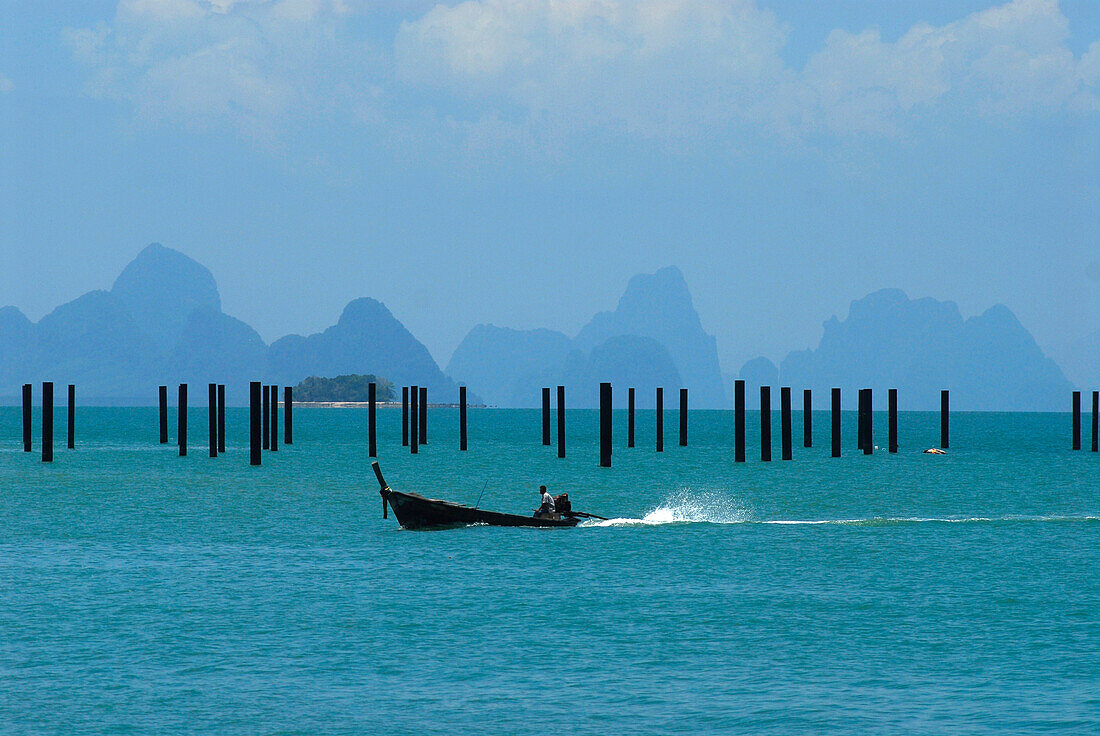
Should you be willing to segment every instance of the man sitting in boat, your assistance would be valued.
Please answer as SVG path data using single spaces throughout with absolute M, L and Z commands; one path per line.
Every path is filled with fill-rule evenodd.
M 537 518 L 556 517 L 556 509 L 554 497 L 549 494 L 546 486 L 542 485 L 539 489 L 541 501 L 539 509 L 535 511 L 534 516 Z

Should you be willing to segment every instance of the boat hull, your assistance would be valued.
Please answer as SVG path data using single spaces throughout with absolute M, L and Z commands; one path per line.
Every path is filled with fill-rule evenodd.
M 401 526 L 407 529 L 432 529 L 482 524 L 494 526 L 521 527 L 573 527 L 582 520 L 574 517 L 537 517 L 495 512 L 437 499 L 430 499 L 420 495 L 386 490 L 385 499 Z

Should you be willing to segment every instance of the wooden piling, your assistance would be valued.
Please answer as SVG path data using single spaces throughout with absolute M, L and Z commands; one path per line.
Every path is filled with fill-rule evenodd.
M 250 465 L 255 466 L 262 465 L 262 387 L 260 382 L 252 381 L 249 386 Z
M 460 451 L 467 451 L 467 387 L 463 385 L 459 387 L 459 414 L 460 436 Z M 548 432 L 548 425 L 544 427 L 544 437 Z M 549 398 L 547 394 L 547 405 Z
M 771 461 L 772 457 L 771 444 L 771 421 L 770 386 L 760 386 L 760 412 L 761 434 L 761 460 L 766 462 Z
M 292 387 L 288 386 L 284 388 L 284 444 L 289 445 L 293 444 L 293 417 L 292 413 L 293 407 L 293 392 Z
M 369 382 L 368 387 L 368 453 L 369 457 L 373 458 L 377 457 L 376 416 L 376 382 Z
M 559 385 L 556 389 L 557 422 L 558 448 L 558 457 L 562 459 L 566 457 L 565 391 L 564 385 Z
M 734 430 L 735 438 L 735 462 L 746 462 L 746 412 L 745 381 L 739 379 L 734 382 L 735 404 Z
M 831 388 L 831 456 L 835 458 L 841 457 L 841 388 Z
M 610 383 L 603 381 L 600 385 L 600 467 L 611 467 L 612 441 L 612 388 Z
M 873 426 L 873 390 L 868 387 L 865 391 L 865 416 L 864 429 L 863 450 L 864 454 L 868 455 L 873 454 L 874 447 Z
M 402 447 L 409 446 L 409 386 L 402 386 Z
M 410 389 L 409 431 L 410 449 L 410 454 L 418 454 L 419 450 L 419 442 L 420 434 L 418 425 L 420 413 L 418 409 L 420 392 L 418 386 L 414 385 Z
M 217 385 L 214 383 L 208 383 L 208 390 L 209 415 L 208 419 L 209 441 L 209 457 L 216 458 L 218 453 L 217 446 Z
M 277 451 L 279 442 L 279 423 L 278 419 L 279 415 L 279 398 L 277 385 L 272 385 L 270 391 L 270 408 L 271 412 L 270 427 L 270 447 L 271 451 Z
M 67 449 L 75 449 L 75 384 L 68 384 L 67 389 Z
M 941 390 L 941 434 L 940 447 L 943 449 L 949 449 L 949 390 Z
M 663 452 L 663 387 L 656 387 L 656 414 L 655 418 L 656 434 L 656 452 Z
M 427 410 L 428 406 L 427 391 L 427 387 L 419 387 L 419 445 L 427 445 Z
M 1091 445 L 1091 451 L 1096 452 L 1100 451 L 1100 391 L 1092 391 L 1092 422 Z
M 787 461 L 792 460 L 793 456 L 792 418 L 791 391 L 790 387 L 781 387 L 781 454 L 782 460 Z
M 42 382 L 42 462 L 48 463 L 53 461 L 53 439 L 54 407 L 53 403 L 54 395 L 54 386 L 52 382 Z
M 1072 449 L 1078 452 L 1081 448 L 1081 391 L 1072 391 Z
M 688 389 L 682 387 L 680 391 L 679 444 L 681 446 L 687 446 L 688 432 Z
M 542 444 L 545 446 L 551 446 L 551 391 L 549 387 L 542 387 Z
M 209 441 L 209 450 L 211 458 L 218 458 L 218 384 L 214 383 L 207 383 L 207 399 L 208 407 L 207 428 L 210 434 Z
M 187 383 L 181 383 L 178 388 L 178 405 L 177 424 L 178 446 L 180 456 L 187 456 Z
M 811 389 L 804 389 L 803 394 L 803 439 L 805 448 L 812 448 L 812 396 Z
M 218 406 L 217 417 L 217 445 L 218 453 L 225 453 L 225 385 L 217 384 L 217 402 Z
M 631 448 L 635 447 L 635 388 L 631 386 L 628 390 L 628 434 L 627 447 Z
M 168 444 L 168 398 L 167 391 L 168 387 L 162 384 L 159 388 L 159 442 L 162 444 Z
M 262 447 L 265 451 L 270 449 L 270 385 L 264 384 L 262 388 Z
M 22 387 L 22 420 L 23 448 L 24 452 L 32 452 L 32 384 L 24 384 Z
M 864 449 L 866 430 L 866 425 L 865 389 L 859 389 L 857 395 L 857 450 L 861 451 Z
M 898 417 L 897 394 L 897 389 L 888 389 L 888 422 L 889 444 L 888 452 L 896 454 L 898 451 Z

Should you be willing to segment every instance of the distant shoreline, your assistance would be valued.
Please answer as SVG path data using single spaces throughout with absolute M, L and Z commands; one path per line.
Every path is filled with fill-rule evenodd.
M 323 408 L 369 408 L 369 402 L 339 401 L 302 401 L 294 400 L 292 404 L 296 407 Z M 375 407 L 386 408 L 397 408 L 402 406 L 401 402 L 387 401 L 389 402 L 377 401 Z M 429 403 L 426 408 L 460 408 L 458 403 Z M 467 404 L 467 408 L 488 408 L 483 404 Z

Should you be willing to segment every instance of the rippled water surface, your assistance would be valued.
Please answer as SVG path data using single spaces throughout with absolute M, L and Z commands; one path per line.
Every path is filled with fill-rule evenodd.
M 625 448 L 625 414 L 616 413 L 614 468 L 599 469 L 596 413 L 570 411 L 567 460 L 542 445 L 538 411 L 470 410 L 470 452 L 457 452 L 457 411 L 431 409 L 428 444 L 417 457 L 400 448 L 400 410 L 380 410 L 380 461 L 392 487 L 518 513 L 535 508 L 539 483 L 570 493 L 574 506 L 612 518 L 573 529 L 464 529 L 411 533 L 384 519 L 366 451 L 365 410 L 296 409 L 295 445 L 265 455 L 262 469 L 247 466 L 247 412 L 230 409 L 226 456 L 205 457 L 205 412 L 193 408 L 190 456 L 157 444 L 155 409 L 80 408 L 77 451 L 59 449 L 50 467 L 20 450 L 18 409 L 0 407 L 0 733 L 436 734 L 667 733 L 1079 733 L 1100 731 L 1100 455 L 1069 450 L 1069 415 L 955 414 L 949 456 L 920 454 L 938 441 L 938 414 L 902 414 L 901 453 L 856 454 L 854 416 L 846 414 L 844 458 L 829 458 L 827 413 L 815 414 L 815 448 L 796 447 L 792 462 L 760 463 L 755 415 L 750 412 L 749 463 L 733 463 L 731 412 L 692 412 L 690 446 L 676 446 L 674 414 L 666 415 L 666 452 L 654 453 L 653 412 L 638 413 L 638 448 Z M 876 441 L 884 445 L 885 415 L 876 415 Z

